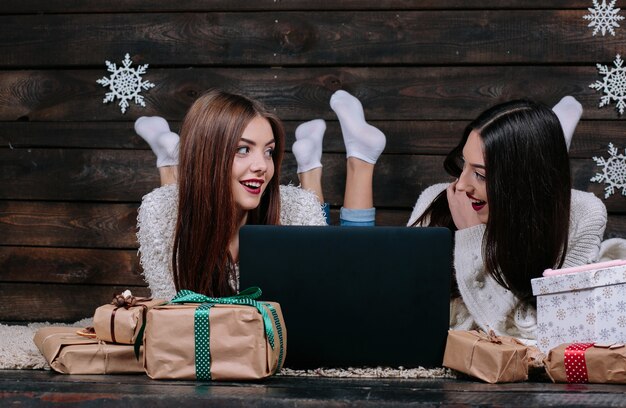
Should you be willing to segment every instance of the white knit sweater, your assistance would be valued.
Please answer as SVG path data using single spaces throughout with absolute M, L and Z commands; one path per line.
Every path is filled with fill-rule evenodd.
M 465 330 L 479 327 L 484 330 L 492 329 L 499 335 L 507 335 L 526 340 L 536 339 L 536 312 L 533 307 L 523 304 L 508 290 L 499 285 L 484 268 L 482 249 L 482 241 L 486 226 L 482 224 L 477 226 L 455 231 L 454 264 L 457 282 L 461 297 L 451 302 L 450 326 L 454 329 Z M 568 249 L 563 267 L 568 267 L 597 262 L 607 219 L 606 206 L 593 194 L 572 189 L 572 195 Z M 443 183 L 434 185 L 424 190 L 417 201 L 408 223 L 412 225 L 439 193 L 446 189 L 449 184 Z
M 138 230 L 137 235 L 139 246 L 140 262 L 143 268 L 143 275 L 151 291 L 153 297 L 170 299 L 176 294 L 171 266 L 176 219 L 178 207 L 178 188 L 177 184 L 171 184 L 156 189 L 144 196 L 138 212 Z M 281 207 L 280 220 L 282 225 L 327 225 L 321 206 L 313 193 L 294 186 L 280 186 Z M 231 281 L 231 286 L 237 289 L 238 283 L 238 270 Z

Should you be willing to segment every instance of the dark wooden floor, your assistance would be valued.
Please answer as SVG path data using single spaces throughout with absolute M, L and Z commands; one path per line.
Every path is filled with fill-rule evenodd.
M 343 379 L 284 377 L 274 377 L 262 382 L 242 383 L 229 382 L 208 384 L 185 381 L 154 381 L 142 375 L 130 376 L 95 375 L 83 376 L 68 376 L 46 371 L 22 371 L 0 370 L 0 406 L 54 406 L 109 407 L 113 406 L 134 407 L 176 407 L 185 408 L 197 406 L 226 407 L 247 407 L 260 406 L 299 407 L 322 406 L 328 407 L 359 406 L 379 407 L 412 405 L 421 406 L 452 406 L 475 407 L 505 406 L 536 407 L 558 406 L 563 407 L 613 407 L 626 406 L 626 386 L 616 385 L 575 385 L 544 383 L 491 384 L 462 380 Z

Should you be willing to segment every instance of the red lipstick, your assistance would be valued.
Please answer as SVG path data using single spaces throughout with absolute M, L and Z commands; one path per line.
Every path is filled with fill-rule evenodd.
M 261 188 L 265 181 L 262 179 L 246 179 L 248 180 L 244 180 L 240 181 L 240 183 L 244 188 L 246 191 L 252 194 L 257 195 L 261 193 Z
M 487 202 L 476 198 L 469 194 L 466 194 L 467 196 L 471 201 L 472 208 L 477 212 L 481 210 L 486 206 Z

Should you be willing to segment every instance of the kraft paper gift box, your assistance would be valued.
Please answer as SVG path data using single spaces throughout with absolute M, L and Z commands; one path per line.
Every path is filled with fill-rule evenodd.
M 546 371 L 553 382 L 568 383 L 605 383 L 626 384 L 626 347 L 622 344 L 613 344 L 573 343 L 566 343 L 551 349 L 544 361 Z
M 154 379 L 221 380 L 248 380 L 268 377 L 281 369 L 286 355 L 286 330 L 279 303 L 255 301 L 254 297 L 260 295 L 260 290 L 252 299 L 246 298 L 248 290 L 229 298 L 209 298 L 184 289 L 172 300 L 172 304 L 155 307 L 148 311 L 144 339 L 144 367 L 147 374 Z
M 143 373 L 142 356 L 137 360 L 133 345 L 108 344 L 102 341 L 77 335 L 77 327 L 45 327 L 40 329 L 35 333 L 34 342 L 53 370 L 65 374 L 116 374 Z
M 626 342 L 626 265 L 533 279 L 531 281 L 533 293 L 537 298 L 537 345 L 544 353 L 561 344 L 575 342 Z
M 523 381 L 528 380 L 529 348 L 516 339 L 504 336 L 497 336 L 474 330 L 469 331 L 457 330 L 449 330 L 444 356 L 443 366 L 456 370 L 489 383 L 499 383 Z
M 110 304 L 104 305 L 97 308 L 94 315 L 93 322 L 96 338 L 103 341 L 122 344 L 134 344 L 138 334 L 144 322 L 148 310 L 157 305 L 168 303 L 162 299 L 141 298 L 137 297 L 132 304 L 126 303 L 121 306 Z

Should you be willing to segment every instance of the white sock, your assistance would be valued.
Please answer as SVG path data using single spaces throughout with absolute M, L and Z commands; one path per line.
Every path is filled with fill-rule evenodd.
M 317 168 L 322 167 L 321 161 L 322 151 L 322 143 L 326 126 L 324 119 L 316 119 L 300 124 L 295 131 L 296 142 L 292 145 L 292 150 L 297 162 L 297 173 L 302 173 Z
M 137 119 L 134 126 L 136 133 L 144 139 L 150 146 L 157 158 L 157 167 L 172 166 L 178 165 L 178 152 L 179 136 L 175 133 L 171 132 L 167 122 L 163 117 L 154 116 L 152 117 L 141 117 Z
M 330 100 L 330 105 L 337 115 L 341 126 L 347 157 L 355 157 L 369 163 L 374 164 L 384 149 L 386 142 L 385 135 L 378 129 L 366 123 L 362 106 L 358 99 L 345 91 L 339 90 L 333 94 Z
M 565 96 L 552 108 L 560 122 L 563 130 L 567 148 L 569 150 L 572 138 L 576 127 L 582 115 L 583 111 L 582 105 L 572 96 Z

